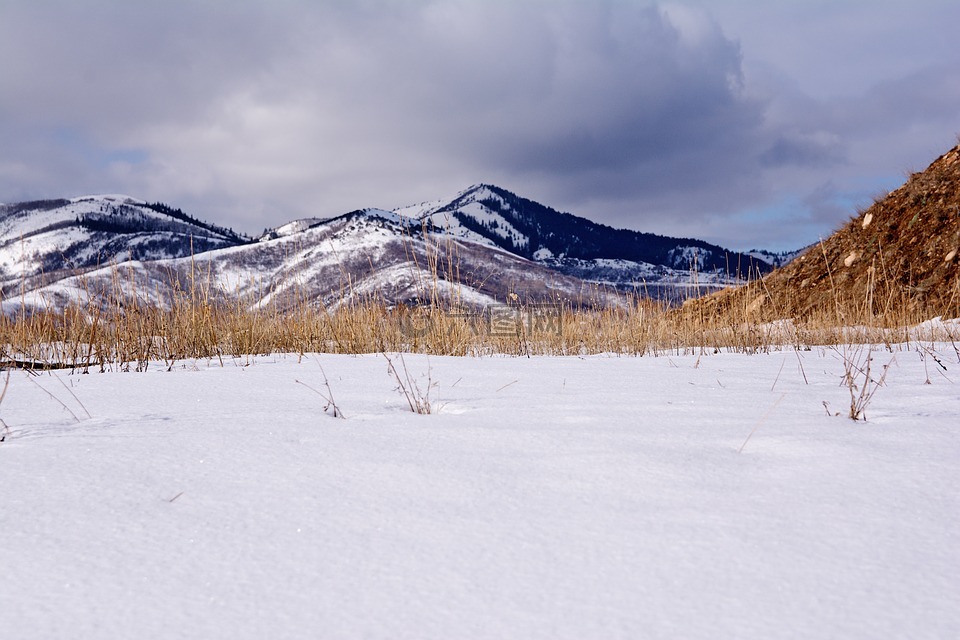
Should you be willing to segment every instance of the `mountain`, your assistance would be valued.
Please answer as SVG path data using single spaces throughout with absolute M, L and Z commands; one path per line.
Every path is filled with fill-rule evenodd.
M 73 274 L 4 301 L 5 311 L 20 308 L 61 308 L 70 303 L 86 304 L 91 300 L 136 296 L 140 302 L 170 306 L 178 295 L 200 295 L 203 299 L 255 309 L 268 306 L 284 313 L 304 305 L 330 309 L 359 300 L 374 299 L 389 305 L 414 305 L 440 300 L 459 306 L 480 307 L 504 302 L 512 293 L 520 302 L 563 302 L 571 304 L 611 304 L 616 298 L 609 292 L 494 247 L 463 241 L 431 232 L 418 221 L 388 211 L 366 209 L 311 223 L 272 238 L 269 233 L 260 241 L 211 250 L 184 258 L 134 261 Z
M 887 317 L 892 324 L 937 316 L 957 317 L 960 313 L 960 144 L 935 160 L 922 172 L 912 174 L 904 184 L 856 215 L 828 238 L 810 248 L 798 258 L 764 278 L 762 286 L 731 289 L 693 303 L 709 309 L 733 305 L 750 310 L 759 318 L 805 318 L 854 314 L 840 319 L 849 324 Z
M 181 257 L 248 242 L 247 238 L 228 229 L 205 223 L 165 204 L 149 203 L 122 195 L 104 195 L 77 198 L 35 201 L 0 206 L 0 286 L 4 295 L 60 278 L 65 272 L 86 270 L 97 266 L 120 263 L 129 260 L 154 260 Z
M 305 304 L 330 308 L 351 300 L 374 297 L 388 304 L 419 304 L 439 297 L 453 303 L 481 306 L 514 299 L 529 302 L 564 301 L 576 304 L 607 304 L 617 299 L 617 291 L 639 292 L 652 297 L 677 300 L 699 295 L 736 282 L 749 271 L 769 271 L 768 262 L 697 240 L 671 238 L 609 227 L 541 205 L 495 186 L 476 185 L 449 199 L 394 210 L 362 209 L 331 218 L 300 218 L 265 232 L 256 240 L 200 221 L 164 204 L 151 204 L 125 196 L 96 196 L 5 205 L 0 208 L 0 271 L 4 308 L 56 308 L 97 295 L 132 296 L 169 306 L 175 295 L 201 288 L 205 298 L 253 308 L 271 304 L 284 311 Z
M 495 186 L 480 184 L 465 190 L 449 201 L 431 202 L 395 210 L 399 214 L 429 222 L 434 227 L 451 236 L 500 248 L 568 275 L 629 290 L 659 285 L 675 286 L 695 280 L 702 285 L 726 285 L 752 275 L 769 272 L 773 265 L 764 257 L 733 252 L 701 240 L 660 236 L 655 234 L 615 228 L 567 213 L 563 213 Z

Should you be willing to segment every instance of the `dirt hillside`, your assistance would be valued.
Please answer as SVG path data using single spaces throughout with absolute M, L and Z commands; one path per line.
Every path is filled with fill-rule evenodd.
M 818 316 L 834 318 L 845 323 L 875 320 L 894 322 L 938 316 L 951 317 L 960 316 L 960 174 L 960 149 L 960 144 L 937 159 L 923 172 L 912 174 L 905 184 L 857 215 L 832 235 L 786 266 L 773 272 L 759 282 L 704 298 L 690 305 L 703 305 L 698 311 L 722 312 L 737 309 L 758 320 L 782 318 L 811 319 Z

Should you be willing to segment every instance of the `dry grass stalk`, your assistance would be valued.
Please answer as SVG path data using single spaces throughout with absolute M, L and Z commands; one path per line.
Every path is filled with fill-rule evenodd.
M 334 396 L 327 377 L 321 365 L 320 367 L 321 374 L 323 377 L 323 382 L 326 392 L 321 391 L 297 379 L 295 382 L 309 389 L 320 396 L 327 402 L 323 408 L 324 414 L 332 410 L 332 414 L 334 418 L 347 419 L 335 401 Z
M 850 402 L 848 417 L 855 421 L 862 420 L 867 421 L 865 411 L 879 388 L 884 386 L 887 373 L 893 360 L 883 366 L 881 376 L 875 377 L 872 370 L 874 349 L 869 345 L 844 345 L 842 351 L 834 346 L 834 350 L 841 356 L 844 368 L 844 375 L 840 383 L 849 390 Z
M 0 393 L 0 405 L 1 407 L 4 399 L 5 399 L 9 386 L 10 382 L 11 370 L 8 368 L 5 378 L 3 389 Z M 5 442 L 7 437 L 11 434 L 11 430 L 8 424 L 0 417 L 0 423 L 3 427 L 3 433 L 0 437 L 0 443 Z
M 411 411 L 421 415 L 429 415 L 434 411 L 430 396 L 434 385 L 431 371 L 428 366 L 426 384 L 422 389 L 415 378 L 410 372 L 401 353 L 396 356 L 400 363 L 402 371 L 398 370 L 393 359 L 388 354 L 383 353 L 388 365 L 388 372 L 398 385 L 397 389 L 405 398 Z

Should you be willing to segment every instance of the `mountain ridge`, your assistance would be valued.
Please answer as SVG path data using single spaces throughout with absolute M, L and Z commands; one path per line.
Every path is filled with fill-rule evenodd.
M 171 206 L 119 195 L 90 196 L 0 205 L 0 283 L 6 299 L 34 291 L 36 301 L 48 293 L 56 307 L 83 296 L 77 279 L 99 280 L 103 291 L 109 284 L 102 267 L 127 264 L 158 288 L 164 269 L 181 284 L 190 276 L 184 270 L 203 264 L 226 301 L 242 299 L 254 306 L 281 299 L 285 308 L 295 304 L 288 291 L 326 306 L 345 294 L 382 295 L 386 303 L 423 304 L 423 283 L 442 284 L 448 298 L 462 294 L 476 302 L 493 303 L 521 293 L 528 299 L 570 299 L 607 298 L 597 293 L 600 288 L 677 300 L 739 282 L 747 270 L 727 268 L 733 258 L 763 272 L 771 267 L 762 261 L 695 239 L 678 239 L 610 227 L 536 203 L 494 185 L 480 184 L 459 192 L 455 197 L 387 211 L 375 208 L 359 209 L 328 218 L 301 218 L 267 230 L 256 239 L 199 220 Z
M 458 226 L 490 243 L 531 260 L 553 260 L 555 267 L 562 270 L 565 259 L 585 260 L 608 259 L 667 266 L 676 269 L 692 268 L 701 271 L 724 270 L 742 278 L 758 271 L 765 273 L 771 269 L 771 264 L 757 256 L 731 251 L 705 241 L 692 238 L 680 238 L 614 227 L 569 213 L 565 213 L 520 196 L 495 185 L 479 183 L 461 192 L 446 204 L 429 203 L 420 213 L 421 218 L 429 218 L 434 225 L 442 227 L 455 220 Z M 408 216 L 416 207 L 407 207 Z M 468 235 L 458 228 L 460 236 Z

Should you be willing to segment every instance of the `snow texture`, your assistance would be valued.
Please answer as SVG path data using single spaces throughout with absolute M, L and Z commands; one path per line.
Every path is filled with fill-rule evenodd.
M 960 638 L 960 487 L 956 353 L 951 345 L 934 345 L 946 372 L 924 350 L 876 351 L 874 367 L 891 366 L 862 423 L 833 415 L 849 401 L 840 353 L 826 349 L 753 355 L 677 355 L 637 358 L 446 358 L 405 355 L 406 368 L 423 389 L 432 381 L 433 415 L 411 414 L 382 356 L 276 356 L 176 363 L 171 371 L 158 362 L 145 373 L 13 373 L 0 415 L 9 428 L 0 447 L 0 596 L 1 638 L 544 638 Z M 297 381 L 326 393 L 325 375 L 345 421 L 323 412 L 324 399 Z

